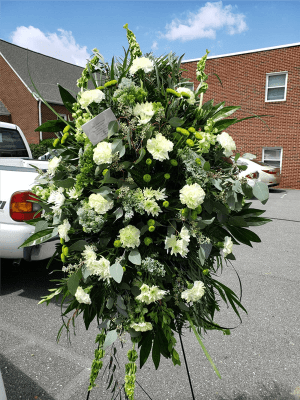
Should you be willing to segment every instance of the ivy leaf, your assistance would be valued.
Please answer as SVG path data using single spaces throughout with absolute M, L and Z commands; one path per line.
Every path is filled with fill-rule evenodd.
M 118 263 L 114 263 L 114 264 L 110 266 L 110 273 L 114 280 L 118 283 L 120 283 L 122 280 L 123 274 L 124 272 L 122 266 Z
M 103 350 L 110 346 L 116 341 L 117 337 L 117 332 L 116 330 L 112 330 L 107 333 L 103 346 Z
M 137 248 L 135 249 L 134 249 L 129 253 L 128 260 L 134 264 L 137 265 L 141 265 L 141 257 L 140 253 Z

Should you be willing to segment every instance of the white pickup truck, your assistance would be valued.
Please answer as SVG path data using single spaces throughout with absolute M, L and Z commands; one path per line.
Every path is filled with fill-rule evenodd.
M 6 258 L 18 260 L 25 259 L 26 261 L 47 259 L 52 256 L 55 249 L 55 240 L 35 246 L 20 248 L 19 247 L 26 239 L 34 233 L 35 227 L 23 221 L 32 219 L 38 208 L 36 203 L 29 202 L 30 198 L 30 190 L 38 173 L 31 165 L 34 165 L 43 170 L 47 169 L 48 165 L 48 161 L 33 160 L 31 151 L 24 135 L 19 127 L 13 124 L 0 122 L 0 258 Z

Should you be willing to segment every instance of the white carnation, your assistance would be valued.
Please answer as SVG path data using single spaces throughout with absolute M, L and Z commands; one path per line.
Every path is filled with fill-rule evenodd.
M 225 239 L 224 243 L 223 252 L 224 257 L 225 257 L 231 253 L 232 253 L 233 243 L 231 237 L 226 236 Z
M 91 103 L 95 102 L 96 103 L 100 103 L 104 98 L 105 100 L 105 95 L 102 91 L 98 89 L 93 89 L 95 90 L 89 90 L 82 92 L 79 100 L 78 101 L 80 105 L 84 108 L 87 108 Z
M 139 123 L 141 124 L 145 124 L 149 122 L 154 114 L 153 104 L 151 102 L 147 102 L 145 103 L 141 103 L 143 104 L 137 103 L 136 105 L 133 109 L 133 115 L 137 116 L 139 119 Z
M 131 75 L 135 74 L 138 70 L 142 69 L 145 73 L 148 73 L 152 71 L 154 67 L 153 65 L 153 61 L 148 58 L 144 57 L 134 59 L 129 71 Z
M 91 304 L 91 300 L 89 294 L 85 292 L 83 288 L 79 286 L 78 287 L 76 291 L 75 296 L 76 300 L 80 303 L 89 304 Z
M 183 93 L 182 92 L 186 93 L 191 97 L 187 98 L 189 99 L 185 98 L 188 103 L 192 105 L 194 104 L 196 100 L 195 101 L 195 97 L 194 92 L 189 89 L 185 87 L 180 87 L 175 90 L 179 93 Z
M 164 161 L 165 159 L 169 159 L 169 157 L 168 152 L 173 150 L 173 143 L 167 139 L 160 133 L 158 133 L 154 139 L 149 139 L 147 140 L 147 144 L 146 146 L 148 151 L 150 152 L 154 159 L 161 161 Z
M 191 185 L 185 185 L 180 191 L 180 199 L 181 203 L 187 205 L 188 208 L 193 209 L 197 208 L 199 205 L 203 203 L 205 195 L 204 191 L 199 184 L 195 183 Z
M 109 163 L 113 162 L 112 161 L 113 154 L 112 153 L 112 144 L 107 142 L 100 142 L 94 150 L 93 158 L 94 162 L 98 165 Z
M 69 229 L 70 231 L 71 226 L 68 220 L 66 219 L 65 219 L 62 224 L 58 226 L 58 231 L 59 237 L 65 240 L 66 242 L 70 240 L 69 236 L 68 235 Z
M 113 208 L 114 203 L 113 200 L 107 200 L 100 194 L 91 194 L 89 197 L 89 206 L 95 210 L 97 214 L 104 214 L 108 211 Z
M 201 299 L 205 293 L 205 287 L 202 281 L 195 281 L 193 287 L 194 288 L 188 289 L 186 290 L 181 293 L 181 298 L 185 300 L 189 303 L 190 302 L 195 302 Z
M 222 134 L 217 135 L 217 140 L 223 148 L 225 150 L 224 153 L 226 157 L 230 157 L 233 153 L 232 152 L 237 149 L 234 141 L 230 135 L 224 131 Z
M 138 247 L 140 244 L 140 230 L 133 226 L 133 225 L 129 225 L 124 228 L 122 228 L 119 232 L 120 236 L 120 240 L 122 244 L 122 247 L 126 247 L 133 248 Z

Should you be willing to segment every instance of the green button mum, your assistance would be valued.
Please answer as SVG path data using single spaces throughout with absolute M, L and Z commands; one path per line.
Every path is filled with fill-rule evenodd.
M 121 247 L 121 241 L 119 240 L 115 240 L 114 243 L 114 247 L 118 248 Z
M 170 179 L 170 174 L 166 173 L 165 175 L 164 173 L 164 177 L 166 180 Z
M 173 159 L 171 159 L 170 162 L 172 166 L 177 166 L 178 164 L 177 160 Z
M 152 161 L 149 157 L 146 161 L 147 166 L 148 165 L 151 165 L 152 163 Z
M 155 226 L 149 226 L 148 230 L 150 231 L 148 232 L 153 232 L 155 230 Z
M 147 225 L 150 226 L 154 226 L 155 224 L 155 220 L 151 219 L 147 221 Z
M 194 145 L 194 141 L 190 139 L 187 139 L 186 142 L 189 147 L 193 147 Z
M 149 246 L 152 242 L 153 244 L 153 241 L 150 237 L 146 237 L 144 240 L 144 244 L 147 246 Z
M 111 86 L 115 86 L 117 84 L 117 80 L 112 80 L 107 82 L 104 84 L 105 89 L 106 88 L 111 87 Z
M 143 180 L 148 183 L 149 182 L 151 181 L 151 176 L 149 174 L 145 174 L 143 177 Z

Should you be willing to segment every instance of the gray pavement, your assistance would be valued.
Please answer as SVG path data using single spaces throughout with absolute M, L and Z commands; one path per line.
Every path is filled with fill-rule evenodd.
M 253 244 L 253 249 L 246 246 L 235 246 L 234 252 L 236 259 L 233 264 L 241 279 L 243 286 L 242 302 L 249 314 L 242 314 L 243 321 L 241 325 L 233 312 L 225 306 L 217 319 L 218 323 L 230 326 L 240 325 L 228 337 L 219 332 L 209 332 L 204 339 L 204 343 L 222 376 L 221 381 L 215 374 L 192 333 L 186 331 L 183 339 L 196 400 L 289 400 L 300 399 L 300 338 L 299 293 L 300 269 L 299 254 L 300 232 L 300 191 L 273 189 L 267 204 L 263 206 L 257 200 L 253 200 L 254 207 L 266 209 L 265 217 L 274 218 L 272 223 L 253 229 L 262 239 L 262 243 Z M 56 335 L 61 325 L 59 305 L 53 302 L 48 306 L 37 304 L 41 295 L 47 294 L 47 289 L 54 286 L 48 281 L 59 276 L 54 272 L 49 276 L 44 263 L 21 264 L 18 268 L 2 260 L 2 295 L 0 299 L 0 367 L 8 400 L 85 400 L 87 396 L 88 379 L 95 346 L 94 341 L 98 329 L 94 325 L 87 333 L 79 317 L 75 336 L 71 335 L 71 344 L 65 333 L 57 345 Z M 137 375 L 137 380 L 150 397 L 137 385 L 136 400 L 188 400 L 192 399 L 182 358 L 182 367 L 174 367 L 169 360 L 163 359 L 158 370 L 153 369 L 150 360 Z M 218 279 L 238 292 L 238 279 L 233 267 L 225 267 L 222 275 Z M 105 381 L 99 379 L 97 388 L 92 391 L 89 400 L 104 400 L 112 398 L 105 390 Z M 125 343 L 124 348 L 118 350 L 120 361 L 124 360 L 129 343 Z M 178 351 L 182 355 L 179 344 Z

